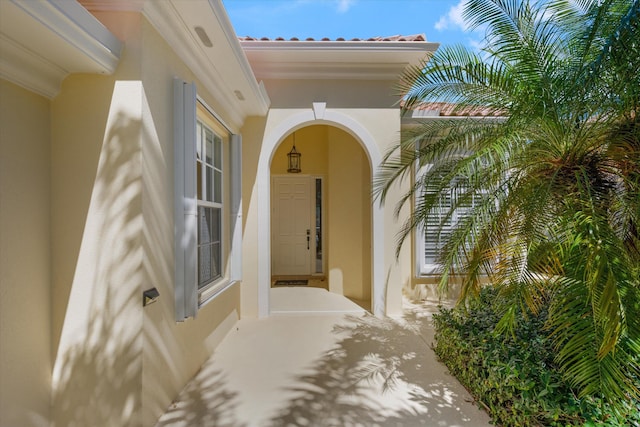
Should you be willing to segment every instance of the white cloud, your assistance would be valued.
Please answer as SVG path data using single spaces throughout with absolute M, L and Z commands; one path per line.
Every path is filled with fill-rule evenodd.
M 355 0 L 336 0 L 338 13 L 345 13 L 355 4 Z
M 484 47 L 485 45 L 483 41 L 479 39 L 468 38 L 468 43 L 471 47 L 473 49 L 477 51 L 481 51 Z
M 463 19 L 462 14 L 465 5 L 467 0 L 460 0 L 458 4 L 452 7 L 451 8 L 446 15 L 441 16 L 434 26 L 435 30 L 441 31 L 449 29 L 455 29 L 468 30 Z

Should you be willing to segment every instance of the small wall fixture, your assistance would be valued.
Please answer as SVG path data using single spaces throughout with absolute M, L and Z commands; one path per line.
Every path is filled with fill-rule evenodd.
M 295 131 L 293 134 L 293 146 L 291 150 L 287 155 L 288 157 L 288 166 L 287 173 L 301 173 L 301 154 L 296 150 L 295 143 Z
M 143 292 L 143 307 L 153 303 L 157 301 L 159 297 L 159 293 L 157 289 L 156 288 L 152 288 Z

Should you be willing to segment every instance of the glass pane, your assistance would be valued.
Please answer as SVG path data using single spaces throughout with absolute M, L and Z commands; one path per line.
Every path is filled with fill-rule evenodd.
M 316 195 L 315 200 L 315 214 L 316 212 L 315 237 L 316 255 L 315 272 L 318 273 L 323 273 L 322 250 L 322 179 L 315 179 L 315 191 Z
M 221 276 L 221 258 L 220 243 L 215 243 L 211 245 L 212 259 L 212 271 L 211 269 L 212 278 L 217 278 Z
M 213 134 L 210 130 L 206 129 L 205 132 L 206 157 L 206 163 L 209 165 L 213 164 L 213 155 L 214 157 L 213 148 L 213 138 L 214 138 Z
M 200 207 L 198 209 L 198 245 L 204 245 L 210 243 L 212 240 L 212 208 Z
M 196 161 L 196 176 L 197 194 L 197 198 L 201 200 L 203 199 L 203 177 L 202 164 L 200 161 Z
M 217 208 L 210 208 L 211 212 L 211 242 L 220 242 L 221 238 L 221 209 Z
M 212 216 L 212 224 L 211 222 L 212 230 L 212 270 L 213 278 L 221 277 L 222 273 L 222 266 L 221 243 L 222 212 L 222 210 L 218 208 L 211 208 Z
M 196 143 L 197 159 L 200 160 L 202 159 L 202 134 L 203 130 L 201 122 L 197 122 L 196 131 L 197 140 Z
M 216 278 L 221 277 L 222 271 L 221 242 L 220 242 L 222 214 L 221 209 L 208 207 L 198 206 L 198 275 L 199 287 L 203 287 Z
M 208 165 L 206 168 L 206 197 L 204 200 L 210 201 L 214 201 L 213 194 L 213 176 L 214 172 L 212 168 Z
M 215 142 L 214 140 L 215 145 L 214 166 L 218 169 L 222 169 L 222 142 L 221 138 L 217 135 L 215 135 Z
M 218 203 L 222 203 L 222 172 L 218 170 L 214 170 L 214 181 L 213 179 L 214 190 L 213 201 Z
M 450 194 L 444 196 L 441 200 L 440 211 L 439 219 L 443 227 L 451 227 L 453 218 L 453 215 L 449 215 L 449 211 L 452 205 L 452 198 Z
M 214 278 L 213 269 L 215 268 L 213 264 L 213 253 L 211 245 L 206 245 L 198 249 L 199 288 L 201 287 L 209 282 Z
M 433 212 L 427 217 L 424 232 L 424 263 L 428 265 L 432 265 L 437 263 L 441 250 L 451 234 L 451 217 L 447 217 L 452 201 L 452 191 L 445 191 L 441 196 L 439 200 L 439 205 L 437 211 Z M 432 182 L 428 182 L 426 188 L 427 193 L 433 193 L 439 191 L 435 183 L 437 180 Z
M 435 264 L 439 253 L 442 247 L 442 238 L 446 238 L 446 230 L 439 231 L 440 223 L 440 215 L 433 215 L 428 218 L 424 234 L 425 240 L 425 264 Z
M 426 264 L 435 264 L 442 249 L 451 236 L 455 226 L 469 217 L 474 206 L 479 197 L 474 194 L 469 200 L 465 200 L 466 185 L 467 179 L 461 176 L 454 179 L 449 190 L 445 192 L 441 195 L 439 209 L 428 217 L 426 221 L 426 229 L 424 233 L 424 241 L 425 245 L 424 258 Z M 437 190 L 436 186 L 427 184 L 426 192 L 431 193 Z M 454 203 L 457 207 L 449 216 L 449 212 Z

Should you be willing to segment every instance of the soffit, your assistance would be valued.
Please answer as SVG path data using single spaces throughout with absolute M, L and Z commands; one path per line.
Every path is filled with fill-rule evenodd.
M 380 38 L 365 40 L 318 40 L 305 41 L 293 40 L 259 40 L 244 38 L 240 42 L 257 78 L 262 79 L 344 79 L 371 80 L 395 80 L 410 65 L 417 65 L 438 48 L 439 44 L 412 39 L 406 40 L 388 40 Z
M 115 69 L 119 60 L 121 44 L 104 26 L 75 0 L 52 0 L 34 1 L 0 0 L 0 77 L 49 98 L 53 98 L 58 94 L 62 80 L 68 75 L 74 73 L 92 73 L 111 74 Z
M 154 1 L 146 0 L 142 12 L 177 54 L 194 73 L 216 100 L 226 108 L 233 125 L 239 128 L 246 117 L 266 115 L 270 101 L 263 86 L 258 83 L 244 54 L 221 2 L 217 1 L 195 0 L 188 1 L 172 0 Z

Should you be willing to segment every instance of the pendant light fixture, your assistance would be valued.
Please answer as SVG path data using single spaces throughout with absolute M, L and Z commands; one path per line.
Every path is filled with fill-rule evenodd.
M 301 154 L 296 150 L 295 141 L 295 131 L 293 134 L 293 146 L 290 152 L 287 154 L 288 158 L 288 166 L 287 173 L 301 173 Z

